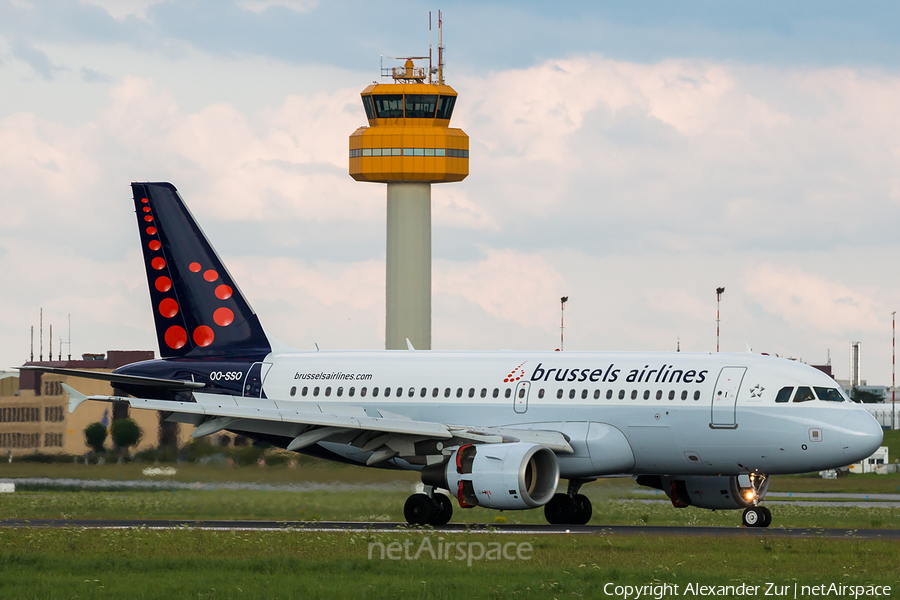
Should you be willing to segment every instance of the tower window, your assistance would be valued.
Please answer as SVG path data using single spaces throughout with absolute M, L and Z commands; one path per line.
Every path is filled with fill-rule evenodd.
M 371 96 L 363 96 L 362 99 L 367 117 L 369 119 L 374 119 L 376 118 L 373 100 Z
M 403 118 L 403 95 L 379 95 L 373 97 L 375 106 L 375 113 L 378 118 Z
M 434 118 L 438 96 L 434 95 L 425 95 L 409 94 L 405 96 L 405 114 L 406 118 Z
M 441 96 L 438 101 L 436 118 L 441 119 L 450 119 L 452 114 L 456 99 L 456 96 Z

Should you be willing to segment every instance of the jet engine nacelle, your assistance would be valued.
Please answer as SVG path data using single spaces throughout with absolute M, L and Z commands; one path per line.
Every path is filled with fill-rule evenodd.
M 680 508 L 691 506 L 709 509 L 741 509 L 753 506 L 766 495 L 769 485 L 769 478 L 754 473 L 735 476 L 654 476 L 642 475 L 637 478 L 637 484 L 660 489 L 666 493 L 674 506 Z
M 520 510 L 538 507 L 547 503 L 554 496 L 559 480 L 559 469 L 557 457 L 552 451 L 541 445 L 519 442 L 515 443 L 464 445 L 455 450 L 446 463 L 426 467 L 422 472 L 422 481 L 427 485 L 449 490 L 458 498 L 461 507 L 479 506 L 504 510 Z

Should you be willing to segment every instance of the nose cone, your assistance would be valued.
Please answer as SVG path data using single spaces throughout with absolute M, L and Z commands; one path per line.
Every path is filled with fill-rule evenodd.
M 883 439 L 883 431 L 880 425 L 867 411 L 861 409 L 852 411 L 841 421 L 840 430 L 840 440 L 846 457 L 852 462 L 857 462 L 868 457 L 878 449 Z

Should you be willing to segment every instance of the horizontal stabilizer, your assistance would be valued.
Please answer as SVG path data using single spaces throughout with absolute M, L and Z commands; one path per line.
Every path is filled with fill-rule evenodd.
M 190 381 L 174 380 L 131 375 L 93 371 L 56 367 L 34 366 L 20 366 L 18 369 L 62 375 L 119 383 L 161 387 L 172 390 L 184 390 L 199 389 L 205 387 L 204 383 Z
M 71 413 L 82 403 L 87 399 L 87 397 L 71 387 L 63 383 L 62 386 L 65 389 L 69 396 L 69 413 Z

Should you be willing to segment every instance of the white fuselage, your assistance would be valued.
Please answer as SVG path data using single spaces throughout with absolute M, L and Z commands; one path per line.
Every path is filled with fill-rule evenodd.
M 807 365 L 770 356 L 714 353 L 480 352 L 384 351 L 376 352 L 293 352 L 271 354 L 263 364 L 265 399 L 242 398 L 242 404 L 305 410 L 339 411 L 343 407 L 365 410 L 370 416 L 391 413 L 419 421 L 487 427 L 509 427 L 561 431 L 569 438 L 575 453 L 559 455 L 561 476 L 582 478 L 625 473 L 641 474 L 734 475 L 750 472 L 773 474 L 806 472 L 839 467 L 868 457 L 881 443 L 882 430 L 864 409 L 848 401 L 775 402 L 776 394 L 784 387 L 838 388 L 833 379 Z M 323 447 L 346 458 L 364 463 L 367 455 L 355 447 L 337 442 L 320 442 Z M 396 466 L 414 468 L 396 458 Z

